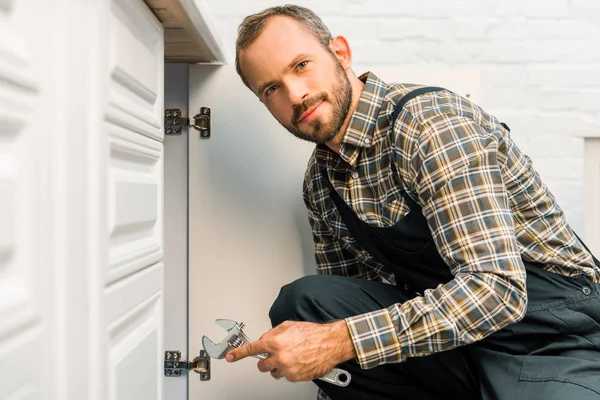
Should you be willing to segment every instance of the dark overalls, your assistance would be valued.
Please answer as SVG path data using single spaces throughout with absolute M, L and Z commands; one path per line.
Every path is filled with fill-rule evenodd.
M 524 261 L 527 274 L 528 307 L 524 318 L 476 343 L 424 357 L 409 358 L 403 363 L 387 364 L 363 371 L 354 360 L 339 365 L 351 373 L 352 381 L 348 387 L 341 388 L 319 380 L 313 381 L 333 399 L 473 399 L 513 400 L 518 399 L 573 399 L 577 400 L 600 399 L 600 285 L 585 277 L 564 277 L 544 270 L 538 265 Z M 411 211 L 391 228 L 377 228 L 363 222 L 337 193 L 324 171 L 331 197 L 348 229 L 360 245 L 396 277 L 396 286 L 373 281 L 335 276 L 307 276 L 283 287 L 270 312 L 273 327 L 288 319 L 319 322 L 344 318 L 380 309 L 406 301 L 429 288 L 434 288 L 453 279 L 448 266 L 439 255 L 420 207 L 407 193 L 403 193 Z M 428 88 L 409 93 L 396 106 L 394 118 L 408 100 L 421 93 L 440 88 Z M 600 261 L 593 259 L 600 268 Z

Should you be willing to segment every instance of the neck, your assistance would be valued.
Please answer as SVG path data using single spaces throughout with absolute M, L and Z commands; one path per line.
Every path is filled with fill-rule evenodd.
M 357 107 L 364 88 L 364 83 L 357 78 L 354 74 L 350 74 L 349 79 L 351 83 L 352 89 L 352 101 L 350 107 L 343 124 L 339 131 L 336 135 L 331 141 L 325 144 L 335 152 L 339 154 L 342 142 L 349 125 L 351 119 L 353 114 Z

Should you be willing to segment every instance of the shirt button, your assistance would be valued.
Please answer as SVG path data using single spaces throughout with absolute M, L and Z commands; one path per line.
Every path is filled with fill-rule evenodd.
M 586 296 L 591 294 L 592 292 L 591 288 L 587 286 L 584 286 L 582 289 L 582 291 Z
M 354 179 L 358 178 L 359 174 L 355 171 L 354 172 L 353 171 L 351 175 Z
M 362 219 L 360 220 L 367 221 L 368 218 L 366 214 L 362 214 L 360 218 Z
M 366 138 L 364 142 L 365 142 L 365 144 L 369 145 L 371 143 L 371 139 L 370 138 Z

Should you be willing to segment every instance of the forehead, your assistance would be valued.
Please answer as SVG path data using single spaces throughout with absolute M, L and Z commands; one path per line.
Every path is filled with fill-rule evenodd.
M 260 34 L 246 49 L 240 52 L 240 63 L 243 73 L 253 89 L 256 89 L 256 83 L 275 79 L 298 54 L 315 54 L 324 51 L 318 39 L 304 25 L 290 17 L 282 16 L 275 16 L 269 18 Z

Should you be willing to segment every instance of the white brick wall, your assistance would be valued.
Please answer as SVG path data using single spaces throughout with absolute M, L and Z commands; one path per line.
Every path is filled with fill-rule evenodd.
M 533 160 L 535 166 L 558 199 L 573 227 L 583 233 L 583 141 L 573 136 L 585 132 L 600 131 L 600 0 L 303 0 L 295 3 L 311 8 L 321 16 L 334 35 L 340 34 L 349 38 L 356 64 L 413 67 L 422 66 L 476 68 L 481 71 L 482 99 L 479 104 L 510 125 L 514 139 Z M 280 2 L 268 0 L 206 0 L 227 46 L 233 51 L 237 26 L 244 16 Z

